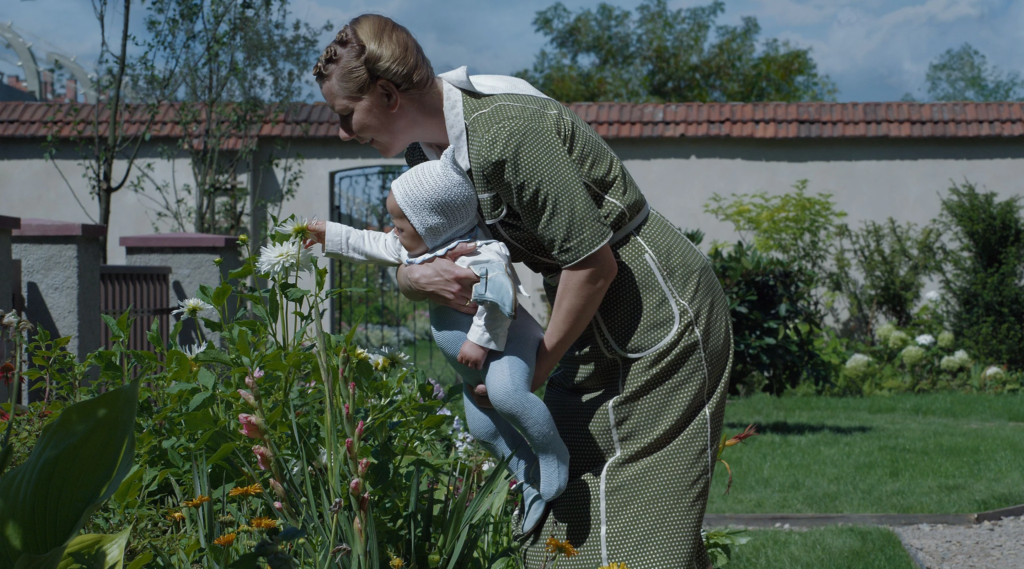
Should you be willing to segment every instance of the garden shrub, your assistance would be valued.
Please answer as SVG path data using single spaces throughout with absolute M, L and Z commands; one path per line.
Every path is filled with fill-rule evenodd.
M 835 267 L 831 287 L 846 299 L 849 317 L 846 327 L 853 337 L 861 341 L 869 341 L 878 318 L 882 316 L 900 326 L 910 326 L 920 300 L 925 278 L 936 270 L 934 245 L 937 231 L 932 226 L 919 230 L 911 223 L 901 225 L 891 217 L 883 224 L 867 220 L 858 231 L 841 224 L 836 235 Z M 854 276 L 854 269 L 861 281 Z
M 1017 370 L 1024 370 L 1024 279 L 1024 222 L 1021 215 L 1021 197 L 1015 196 L 1000 202 L 994 192 L 978 192 L 973 184 L 966 183 L 950 187 L 948 197 L 942 199 L 942 212 L 937 222 L 945 237 L 939 248 L 942 265 L 941 280 L 945 295 L 941 302 L 950 328 L 969 350 L 983 360 L 1006 365 Z
M 806 378 L 817 384 L 828 379 L 828 366 L 815 349 L 815 338 L 820 335 L 819 318 L 814 310 L 805 284 L 809 278 L 799 269 L 778 258 L 763 255 L 757 249 L 740 242 L 730 249 L 715 248 L 710 251 L 709 258 L 728 298 L 733 322 L 734 355 L 730 389 L 735 393 L 739 384 L 752 374 L 758 373 L 767 380 L 762 390 L 778 395 Z

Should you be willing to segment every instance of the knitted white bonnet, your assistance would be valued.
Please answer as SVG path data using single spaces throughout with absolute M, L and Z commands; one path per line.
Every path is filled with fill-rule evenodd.
M 399 207 L 422 238 L 430 250 L 445 245 L 468 232 L 477 225 L 477 195 L 474 185 L 455 160 L 451 145 L 438 160 L 427 161 L 411 168 L 392 182 L 391 190 Z

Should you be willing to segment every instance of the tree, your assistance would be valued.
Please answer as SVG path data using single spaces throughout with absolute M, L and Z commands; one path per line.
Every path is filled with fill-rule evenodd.
M 833 100 L 837 92 L 834 83 L 825 75 L 820 75 L 808 49 L 799 48 L 778 39 L 757 40 L 761 29 L 755 17 L 745 17 L 739 26 L 721 25 L 714 23 L 724 11 L 724 2 L 717 0 L 706 6 L 669 10 L 665 0 L 646 0 L 637 8 L 635 16 L 627 10 L 603 2 L 595 9 L 582 9 L 574 15 L 560 2 L 536 13 L 535 30 L 547 37 L 553 51 L 541 50 L 531 70 L 523 70 L 515 74 L 529 81 L 551 96 L 564 102 L 587 101 L 671 102 L 780 101 Z
M 287 0 L 151 0 L 146 22 L 150 37 L 145 46 L 154 54 L 153 65 L 138 77 L 139 90 L 149 96 L 176 100 L 172 119 L 181 129 L 180 147 L 189 157 L 194 183 L 178 185 L 176 181 L 147 178 L 156 191 L 157 216 L 182 230 L 189 228 L 197 232 L 235 233 L 244 228 L 246 219 L 258 208 L 255 193 L 260 168 L 269 164 L 258 164 L 257 139 L 261 126 L 286 112 L 290 104 L 303 99 L 303 77 L 309 65 L 309 54 L 317 52 L 316 38 L 332 25 L 328 22 L 320 29 L 290 18 Z M 173 77 L 171 92 L 161 93 L 163 76 Z M 248 183 L 240 182 L 239 173 L 248 172 Z M 136 189 L 144 193 L 145 185 L 140 183 Z M 167 155 L 173 155 L 178 149 L 169 149 Z
M 99 213 L 98 223 L 104 226 L 102 262 L 107 262 L 107 233 L 111 214 L 113 194 L 124 188 L 132 175 L 142 142 L 148 138 L 148 128 L 156 114 L 151 107 L 130 109 L 126 98 L 127 79 L 139 63 L 146 61 L 148 53 L 133 59 L 128 56 L 128 44 L 132 37 L 129 27 L 131 0 L 124 0 L 119 37 L 116 50 L 108 43 L 107 20 L 111 5 L 110 0 L 92 0 L 94 12 L 100 26 L 101 43 L 98 64 L 100 72 L 95 85 L 84 87 L 95 89 L 99 96 L 89 115 L 72 122 L 73 139 L 78 141 L 78 152 L 85 168 L 90 193 L 97 198 Z M 58 133 L 51 133 L 47 140 L 46 156 L 52 160 L 57 150 Z M 146 118 L 143 128 L 125 129 L 125 123 L 133 112 L 139 113 L 134 118 Z M 115 162 L 124 169 L 115 176 Z M 101 129 L 101 121 L 106 124 L 106 131 Z M 158 77 L 154 76 L 153 85 L 158 84 Z
M 1024 99 L 1024 81 L 1017 72 L 1005 73 L 994 66 L 989 65 L 986 56 L 967 43 L 956 49 L 948 49 L 929 65 L 926 76 L 927 89 L 930 99 L 937 101 L 1007 101 Z

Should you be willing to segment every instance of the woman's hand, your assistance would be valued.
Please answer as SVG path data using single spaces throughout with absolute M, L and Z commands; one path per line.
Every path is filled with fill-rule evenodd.
M 415 300 L 428 299 L 439 305 L 443 305 L 467 314 L 475 314 L 477 309 L 476 303 L 471 302 L 472 285 L 479 282 L 479 278 L 472 270 L 456 265 L 454 260 L 475 250 L 475 244 L 464 243 L 457 246 L 443 257 L 433 259 L 425 263 L 413 265 L 402 265 L 397 272 L 399 288 L 406 297 Z
M 309 248 L 318 243 L 321 245 L 321 252 L 323 253 L 325 249 L 325 244 L 326 222 L 322 220 L 313 220 L 309 225 L 309 234 L 304 243 L 305 248 Z

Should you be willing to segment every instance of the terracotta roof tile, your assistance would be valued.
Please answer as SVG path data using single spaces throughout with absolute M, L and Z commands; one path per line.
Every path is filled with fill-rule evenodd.
M 667 104 L 575 103 L 569 107 L 605 138 L 684 137 L 768 138 L 904 137 L 923 138 L 948 137 L 1024 137 L 1024 102 L 973 103 L 889 103 L 671 103 Z M 12 102 L 0 102 L 0 138 L 41 138 L 52 132 L 63 138 L 92 136 L 96 105 Z M 268 117 L 255 132 L 256 137 L 333 138 L 337 133 L 338 117 L 328 106 L 319 103 L 294 105 Z M 166 138 L 180 137 L 184 129 L 175 121 L 179 104 L 162 104 L 152 117 L 146 107 L 135 107 L 127 112 L 122 129 L 129 134 L 141 133 L 148 127 L 151 135 Z M 109 109 L 102 107 L 98 121 L 101 135 L 106 133 Z M 226 147 L 239 148 L 248 141 L 241 137 L 224 142 Z

